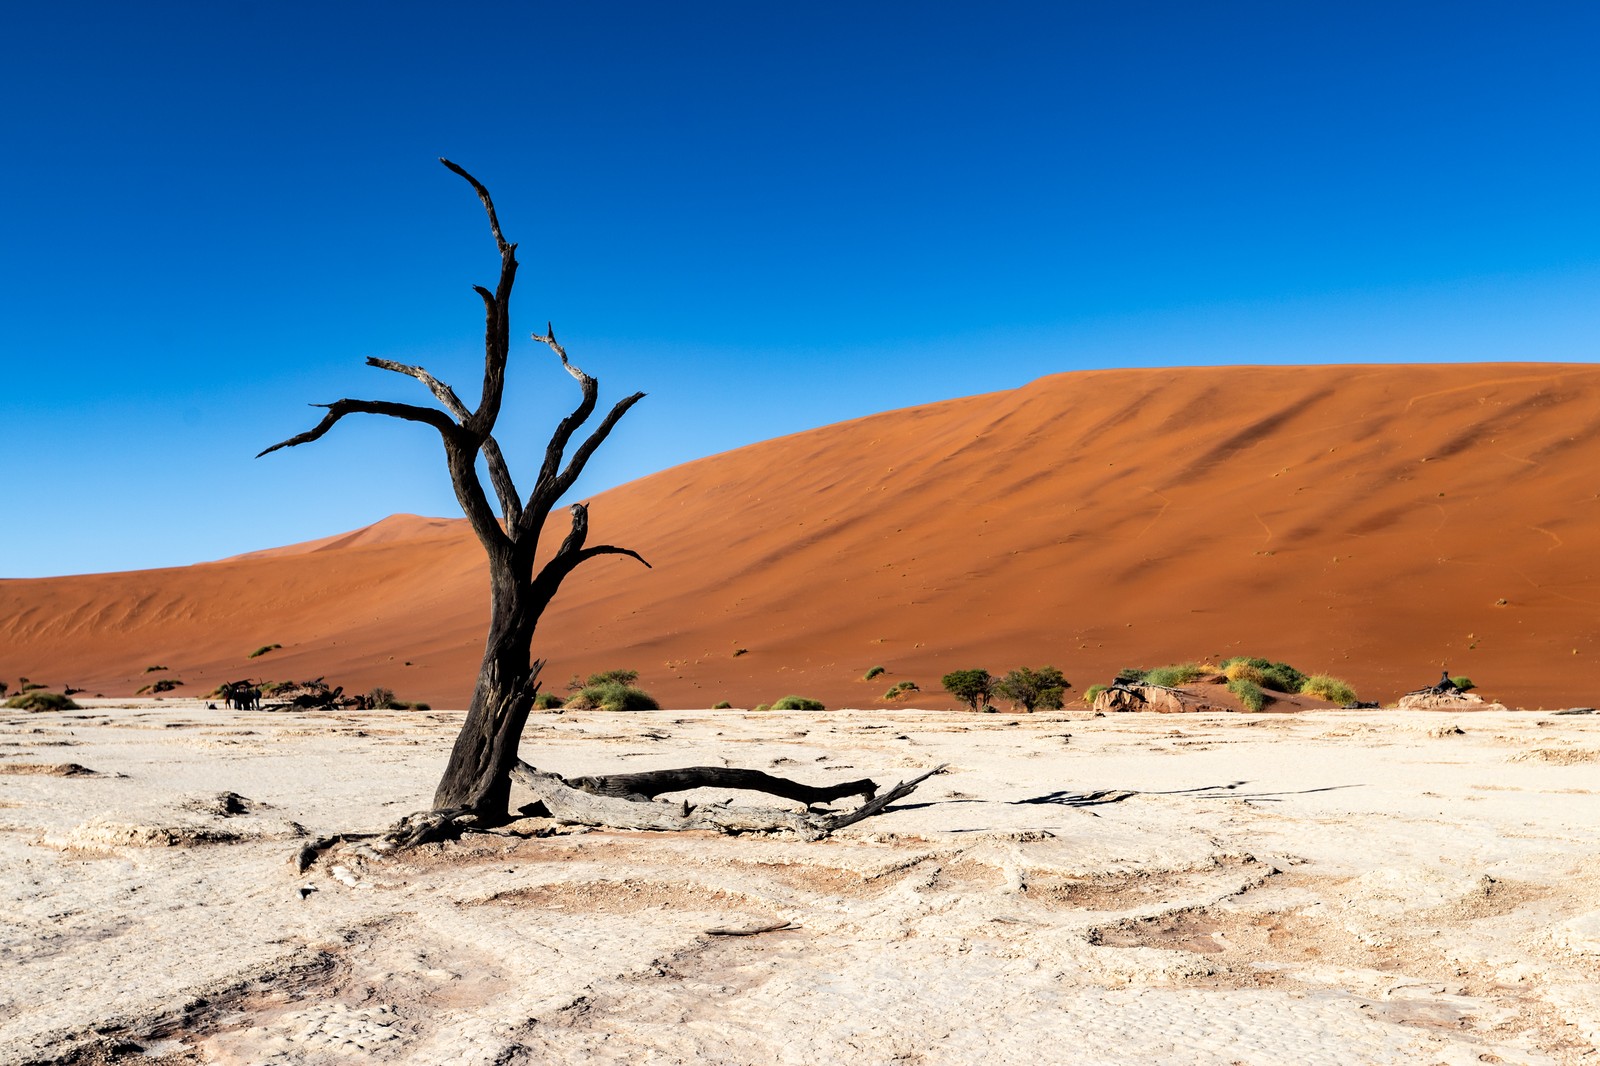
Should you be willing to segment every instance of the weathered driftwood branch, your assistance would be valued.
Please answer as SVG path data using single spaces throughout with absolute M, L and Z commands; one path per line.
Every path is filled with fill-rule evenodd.
M 915 790 L 924 780 L 945 770 L 944 765 L 898 785 L 857 808 L 839 813 L 715 804 L 666 803 L 625 798 L 612 792 L 607 778 L 579 778 L 587 787 L 582 789 L 556 775 L 542 772 L 519 760 L 511 771 L 513 779 L 533 792 L 556 821 L 569 824 L 662 831 L 711 830 L 727 833 L 791 831 L 806 839 L 816 839 L 884 811 L 890 804 Z M 840 795 L 866 794 L 862 787 L 872 782 L 851 782 Z M 659 793 L 703 786 L 692 784 L 659 788 Z M 739 771 L 769 781 L 782 781 L 754 771 Z M 785 790 L 807 788 L 794 782 L 781 782 Z M 715 782 L 714 787 L 753 787 Z M 696 769 L 679 772 L 692 779 Z M 773 788 L 755 784 L 758 790 L 772 792 Z M 620 779 L 653 775 L 618 775 Z M 614 786 L 617 791 L 628 787 L 623 784 Z

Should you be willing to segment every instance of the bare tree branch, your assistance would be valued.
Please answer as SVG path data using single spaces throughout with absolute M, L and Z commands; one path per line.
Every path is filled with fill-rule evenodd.
M 359 413 L 383 415 L 432 425 L 449 441 L 461 432 L 460 428 L 443 413 L 435 409 L 385 401 L 341 399 L 329 404 L 314 404 L 310 406 L 326 408 L 329 412 L 317 426 L 312 429 L 271 446 L 256 454 L 258 458 L 280 449 L 312 442 L 322 437 L 345 415 Z
M 466 170 L 442 156 L 439 162 L 471 184 L 485 208 L 501 258 L 500 277 L 494 294 L 481 286 L 474 287 L 484 301 L 486 312 L 484 386 L 479 406 L 466 421 L 467 427 L 481 438 L 487 438 L 494 428 L 502 402 L 506 366 L 509 355 L 509 302 L 518 264 L 515 257 L 516 244 L 507 241 L 502 233 L 492 199 L 487 189 Z
M 565 369 L 586 389 L 591 384 L 596 383 L 594 379 L 569 361 L 568 354 L 555 338 L 552 324 L 547 321 L 547 331 L 545 335 L 533 334 L 531 339 L 544 343 L 553 349 L 558 355 Z
M 634 550 L 611 545 L 590 546 L 577 553 L 573 568 L 587 560 L 602 555 L 616 554 L 631 557 L 647 567 L 653 569 L 650 563 Z
M 478 195 L 486 210 L 497 246 L 503 254 L 510 246 L 503 236 L 491 197 L 487 189 L 474 177 L 463 168 L 446 158 L 440 157 L 440 162 L 453 172 L 466 179 Z
M 551 436 L 535 488 L 535 497 L 529 499 L 529 507 L 534 509 L 532 520 L 540 524 L 561 494 L 550 492 L 565 455 L 565 450 L 573 434 L 591 415 L 596 404 L 598 393 L 598 382 L 569 361 L 567 353 L 555 338 L 552 324 L 547 322 L 547 334 L 534 334 L 532 339 L 546 344 L 556 352 L 565 368 L 579 383 L 582 395 L 579 405 L 563 419 Z
M 368 357 L 366 361 L 369 366 L 391 371 L 409 376 L 424 384 L 458 421 L 464 421 L 471 414 L 449 385 L 440 381 L 423 368 L 376 357 Z

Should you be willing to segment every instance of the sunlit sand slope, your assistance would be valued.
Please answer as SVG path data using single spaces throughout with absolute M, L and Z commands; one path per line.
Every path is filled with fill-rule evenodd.
M 1485 694 L 1525 707 L 1593 704 L 1600 688 L 1600 368 L 1584 365 L 1244 367 L 1080 372 L 1050 377 L 1016 390 L 892 412 L 787 437 L 673 468 L 594 498 L 591 540 L 636 547 L 655 568 L 606 557 L 579 571 L 542 625 L 536 649 L 557 689 L 574 673 L 629 666 L 669 705 L 756 704 L 793 692 L 838 705 L 871 706 L 894 681 L 915 680 L 936 705 L 939 676 L 955 668 L 1055 664 L 1081 689 L 1123 666 L 1235 654 L 1262 655 L 1345 677 L 1367 698 L 1385 699 L 1435 680 L 1441 667 L 1475 678 Z M 477 548 L 461 523 L 398 516 L 348 536 L 187 569 L 0 583 L 0 672 L 120 694 L 152 680 L 145 667 L 164 664 L 189 693 L 225 677 L 328 677 L 353 689 L 383 684 L 405 698 L 460 705 L 470 692 L 486 618 L 486 581 Z M 249 651 L 273 642 L 284 648 L 251 661 Z

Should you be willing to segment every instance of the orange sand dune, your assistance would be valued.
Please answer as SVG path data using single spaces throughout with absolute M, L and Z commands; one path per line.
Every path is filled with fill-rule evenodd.
M 1600 701 L 1600 366 L 1482 365 L 1251 367 L 1094 371 L 1052 376 L 1016 390 L 896 411 L 771 441 L 673 468 L 594 498 L 591 540 L 635 547 L 656 567 L 605 557 L 580 570 L 542 623 L 535 652 L 548 659 L 547 688 L 596 669 L 631 666 L 668 706 L 751 705 L 794 692 L 837 705 L 870 706 L 896 680 L 919 682 L 925 705 L 947 705 L 937 679 L 953 668 L 1056 664 L 1082 689 L 1120 667 L 1235 654 L 1259 654 L 1348 679 L 1366 699 L 1387 699 L 1435 680 L 1441 667 L 1475 678 L 1484 694 L 1518 705 L 1556 707 Z M 486 580 L 478 547 L 462 523 L 399 516 L 340 538 L 173 570 L 0 582 L 0 673 L 122 695 L 160 675 L 181 678 L 192 695 L 225 678 L 327 676 L 354 691 L 381 684 L 408 698 L 460 706 L 470 693 L 486 619 Z M 284 648 L 253 660 L 247 653 L 270 642 Z

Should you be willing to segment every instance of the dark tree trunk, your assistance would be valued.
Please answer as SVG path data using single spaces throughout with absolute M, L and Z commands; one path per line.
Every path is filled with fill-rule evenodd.
M 531 580 L 517 576 L 505 560 L 491 558 L 492 585 L 490 629 L 472 700 L 433 800 L 434 809 L 463 809 L 490 820 L 505 815 L 509 807 L 510 771 L 517 760 L 520 737 L 538 691 L 541 662 L 532 660 L 530 646 L 538 616 L 529 610 Z

